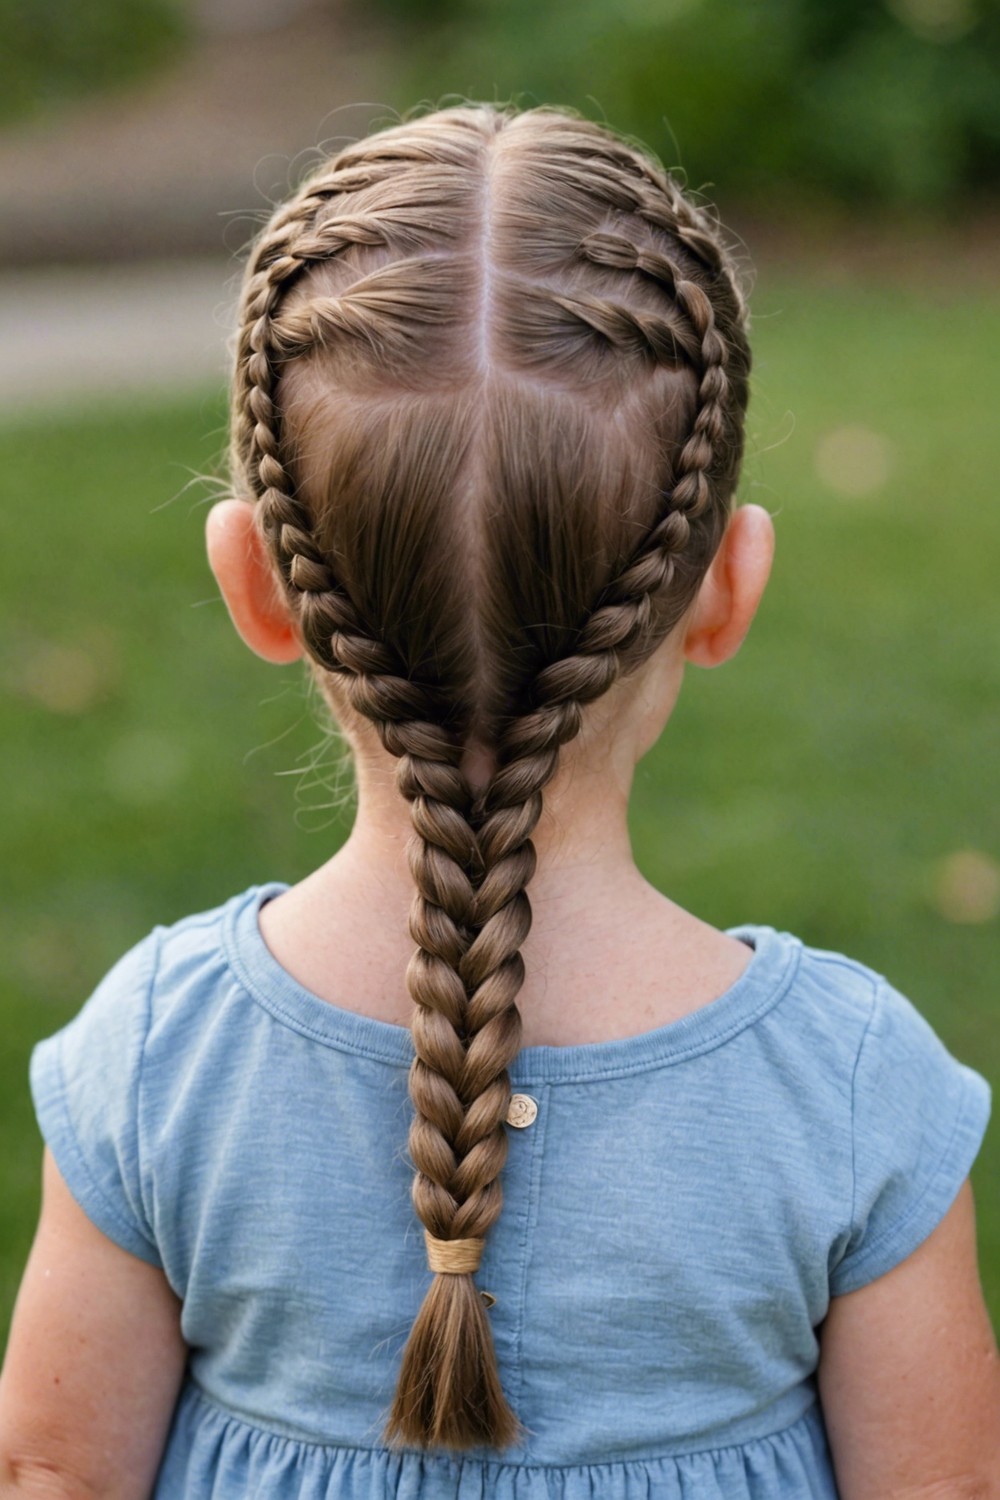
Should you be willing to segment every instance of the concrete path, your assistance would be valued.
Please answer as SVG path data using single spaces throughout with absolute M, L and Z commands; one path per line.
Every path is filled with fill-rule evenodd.
M 105 397 L 177 392 L 225 380 L 239 270 L 237 262 L 199 260 L 8 272 L 0 277 L 0 422 L 56 407 L 91 406 Z
M 287 194 L 319 152 L 365 135 L 373 121 L 392 119 L 394 38 L 378 8 L 342 4 L 340 0 L 196 0 L 200 14 L 191 46 L 170 64 L 128 86 L 44 110 L 0 129 L 0 265 L 23 267 L 191 255 L 226 256 L 245 244 L 272 204 Z

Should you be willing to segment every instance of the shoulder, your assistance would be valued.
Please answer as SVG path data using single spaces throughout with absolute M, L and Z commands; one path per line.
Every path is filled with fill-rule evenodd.
M 205 1051 L 236 1046 L 255 1032 L 255 1022 L 264 1020 L 253 1000 L 255 990 L 248 982 L 242 959 L 248 926 L 256 930 L 257 911 L 263 899 L 283 886 L 254 885 L 212 908 L 194 912 L 172 923 L 157 926 L 111 972 L 103 985 L 113 982 L 118 993 L 116 1003 L 124 1025 L 127 1014 L 135 1025 L 145 1025 L 141 1064 L 143 1090 L 149 1104 L 170 1098 L 191 1070 L 205 1061 Z M 143 1002 L 138 986 L 146 984 L 146 998 Z
M 854 1084 L 861 1069 L 878 1069 L 880 1059 L 911 1068 L 929 1067 L 951 1057 L 942 1041 L 915 1001 L 904 994 L 889 977 L 869 964 L 836 951 L 801 943 L 800 958 L 792 991 L 816 1030 L 839 1042 L 854 1061 Z
M 171 976 L 178 981 L 191 971 L 192 966 L 219 956 L 229 959 L 240 923 L 254 913 L 266 896 L 286 889 L 285 885 L 276 882 L 253 885 L 212 908 L 190 914 L 169 924 L 159 925 L 152 930 L 147 941 L 156 941 L 159 956 L 158 971 L 161 977 Z
M 991 1087 L 985 1078 L 954 1055 L 918 1007 L 879 970 L 843 954 L 802 944 L 794 982 L 789 989 L 788 1046 L 799 1051 L 803 1071 L 811 1054 L 810 1094 L 839 1095 L 851 1136 L 851 1192 L 849 1212 L 830 1248 L 830 1290 L 835 1296 L 856 1289 L 888 1271 L 916 1248 L 944 1216 L 973 1164 L 986 1131 L 991 1109 Z
M 786 1159 L 799 1152 L 809 1160 L 803 1180 L 816 1184 L 817 1199 L 831 1215 L 827 1266 L 830 1290 L 835 1296 L 856 1289 L 885 1272 L 912 1251 L 943 1217 L 974 1162 L 987 1127 L 992 1100 L 988 1081 L 954 1055 L 917 1006 L 879 970 L 859 960 L 768 928 L 749 928 L 748 936 L 758 932 L 764 953 L 770 948 L 783 956 L 782 983 L 771 1006 L 748 1033 L 748 1045 L 754 1049 L 754 1075 L 766 1105 L 780 1120 Z
M 866 1029 L 871 1025 L 880 989 L 887 983 L 883 975 L 865 963 L 846 954 L 810 944 L 797 935 L 762 924 L 744 924 L 728 932 L 754 944 L 760 973 L 767 980 L 772 1004 L 764 1012 L 762 1029 L 768 1036 L 771 1044 L 789 1055 L 791 1063 L 811 1072 L 821 1068 L 831 1082 L 851 1075 Z
M 964 1091 L 982 1092 L 982 1084 L 953 1055 L 917 1005 L 877 968 L 841 952 L 809 944 L 790 933 L 754 926 L 737 929 L 780 951 L 785 955 L 784 981 L 762 1029 L 772 1050 L 781 1052 L 783 1067 L 810 1081 L 811 1090 L 833 1093 L 864 1109 L 870 1103 L 890 1112 L 894 1099 L 910 1110 L 916 1092 L 947 1088 L 953 1097 Z
M 170 924 L 157 925 L 113 964 L 67 1027 L 36 1046 L 32 1061 L 32 1076 L 56 1070 L 64 1083 L 83 1073 L 92 1079 L 132 1077 L 137 1088 L 148 1051 L 172 1047 L 190 1028 L 191 1017 L 197 1016 L 202 1024 L 239 984 L 233 970 L 234 934 L 240 921 L 255 911 L 264 892 L 280 887 L 254 886 L 212 909 L 194 913 Z
M 841 952 L 810 944 L 797 937 L 801 949 L 796 982 L 813 999 L 820 1002 L 841 1020 L 851 1020 L 864 1026 L 870 1019 L 878 988 L 886 983 L 885 976 L 867 963 Z
M 870 964 L 839 951 L 809 944 L 797 935 L 758 924 L 749 924 L 728 930 L 733 935 L 747 934 L 759 946 L 782 954 L 782 986 L 776 1000 L 795 1013 L 798 1022 L 858 1050 L 868 1032 L 875 1037 L 897 1032 L 911 1035 L 925 1042 L 935 1034 L 916 1003 L 899 990 L 890 978 Z M 787 1013 L 779 1018 L 785 1021 L 792 1019 Z M 777 967 L 772 959 L 771 972 Z
M 254 887 L 220 906 L 153 929 L 113 965 L 69 1024 L 36 1045 L 31 1056 L 30 1084 L 40 1129 L 73 1196 L 108 1237 L 139 1257 L 157 1261 L 158 1255 L 144 1145 L 159 1120 L 177 1104 L 206 1050 L 207 1035 L 224 1053 L 245 1017 L 246 998 L 229 962 L 229 932 L 241 913 L 253 916 L 265 887 Z
M 240 977 L 240 932 L 247 922 L 255 922 L 257 909 L 266 894 L 285 888 L 275 885 L 254 885 L 213 908 L 191 914 L 171 924 L 156 927 L 139 947 L 148 946 L 155 955 L 155 971 L 152 982 L 151 1007 L 151 1026 L 167 1020 L 192 995 L 200 1006 L 213 994 Z

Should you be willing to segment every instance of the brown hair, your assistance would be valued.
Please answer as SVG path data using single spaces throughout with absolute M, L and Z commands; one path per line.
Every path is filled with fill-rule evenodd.
M 420 1446 L 505 1448 L 522 1431 L 502 1392 L 486 1306 L 472 1279 L 486 1235 L 501 1210 L 510 1066 L 520 1046 L 521 947 L 532 921 L 526 889 L 536 865 L 531 837 L 562 746 L 579 732 L 583 709 L 646 659 L 688 608 L 723 533 L 740 465 L 749 362 L 743 299 L 715 222 L 652 159 L 608 130 L 558 110 L 461 106 L 404 122 L 349 147 L 321 165 L 259 235 L 245 274 L 233 393 L 232 453 L 235 484 L 258 499 L 258 517 L 308 649 L 339 712 L 369 720 L 397 764 L 397 784 L 413 815 L 409 859 L 416 890 L 409 926 L 417 947 L 406 974 L 412 1001 L 413 1198 L 435 1274 L 407 1341 L 386 1440 Z M 490 751 L 492 772 L 485 787 L 473 788 L 462 765 L 471 745 Z

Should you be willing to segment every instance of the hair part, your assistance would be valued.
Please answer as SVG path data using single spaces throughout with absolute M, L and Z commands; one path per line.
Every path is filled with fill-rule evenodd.
M 510 1067 L 520 1047 L 521 947 L 531 925 L 532 834 L 562 747 L 579 732 L 585 707 L 645 661 L 689 607 L 724 531 L 741 461 L 749 365 L 744 301 L 717 226 L 654 161 L 607 129 L 558 110 L 459 106 L 391 127 L 323 162 L 259 236 L 245 274 L 233 391 L 232 462 L 235 483 L 258 500 L 258 518 L 311 658 L 325 672 L 331 699 L 375 726 L 413 820 L 408 858 L 416 889 L 409 926 L 416 948 L 407 971 L 415 1057 L 411 1068 L 413 1199 L 434 1263 L 468 1268 L 436 1271 L 404 1350 L 386 1440 L 421 1447 L 504 1449 L 522 1435 L 502 1390 L 487 1310 L 470 1270 L 501 1209 Z M 471 788 L 460 764 L 472 742 L 490 750 L 496 768 L 485 788 Z M 459 1257 L 433 1259 L 443 1241 Z

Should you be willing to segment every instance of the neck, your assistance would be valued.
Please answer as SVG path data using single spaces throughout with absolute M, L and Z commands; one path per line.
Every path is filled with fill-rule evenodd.
M 542 815 L 531 837 L 539 862 L 529 890 L 536 921 L 555 906 L 561 917 L 574 907 L 586 905 L 600 895 L 641 879 L 633 861 L 627 818 L 634 761 L 609 756 L 596 766 L 569 758 L 545 790 Z M 314 876 L 348 881 L 355 890 L 380 904 L 410 902 L 414 888 L 405 853 L 413 831 L 409 808 L 394 786 L 394 766 L 388 759 L 356 758 L 358 807 L 351 834 L 336 856 Z
M 663 1023 L 690 1008 L 692 995 L 720 995 L 747 962 L 747 948 L 704 924 L 649 885 L 634 864 L 626 815 L 638 745 L 631 742 L 607 755 L 575 745 L 544 793 L 542 814 L 532 836 L 538 859 L 528 891 L 533 923 L 521 949 L 528 977 L 518 996 L 525 1045 L 563 1045 L 625 1035 Z M 395 788 L 395 765 L 384 753 L 378 758 L 356 755 L 358 810 L 351 834 L 337 854 L 305 880 L 261 911 L 261 927 L 272 952 L 307 988 L 339 1005 L 350 995 L 351 1008 L 401 1026 L 409 1026 L 413 1008 L 404 977 L 414 951 L 408 920 L 415 894 L 406 854 L 413 834 L 410 810 Z

